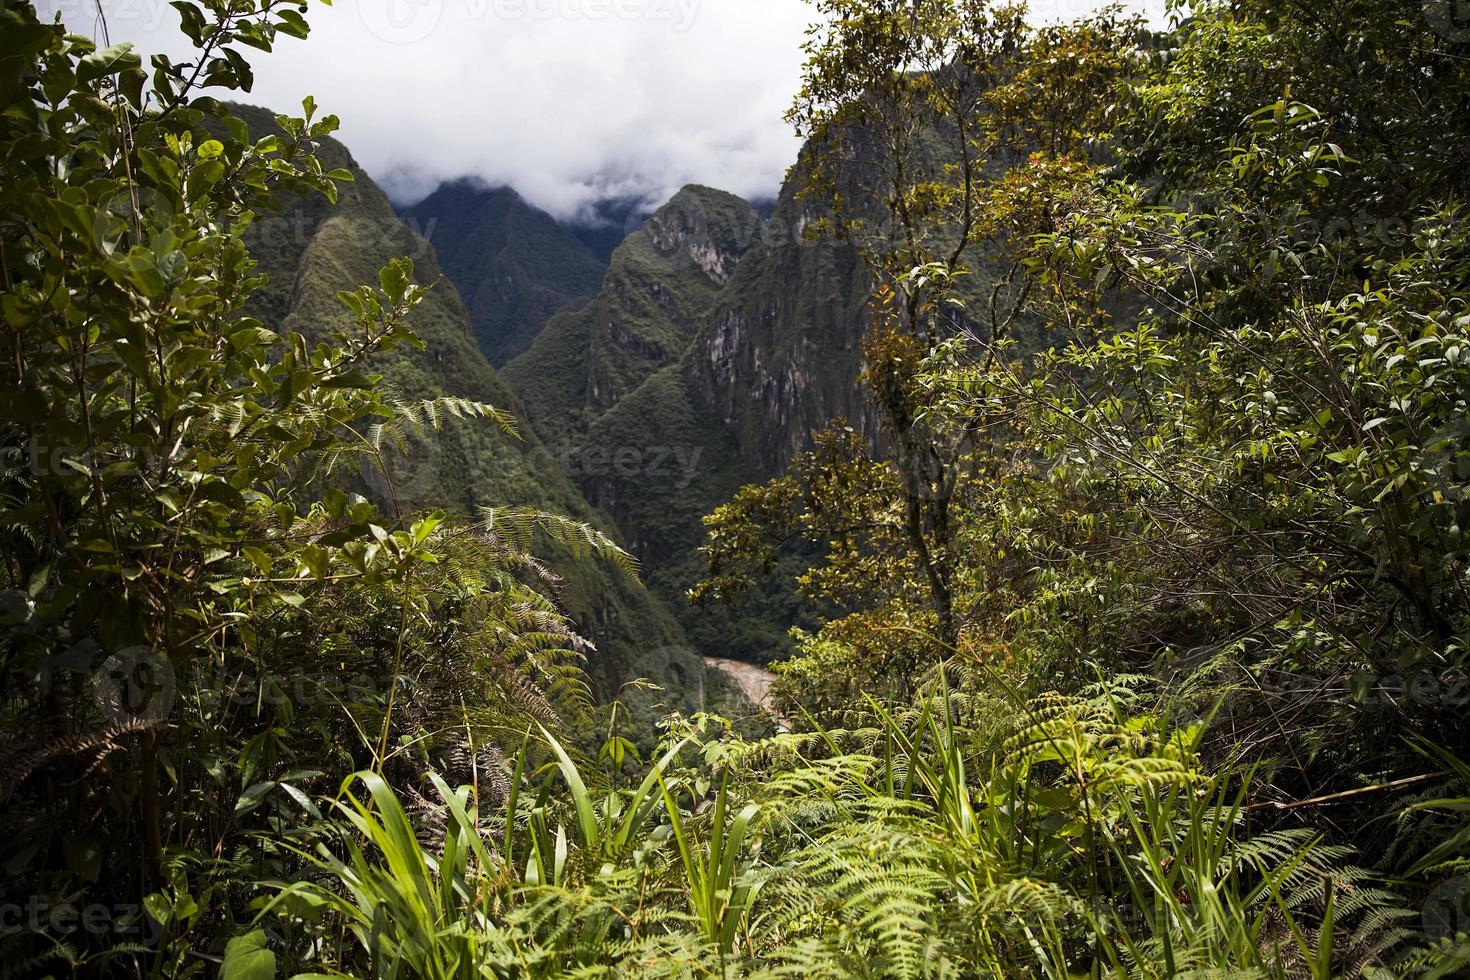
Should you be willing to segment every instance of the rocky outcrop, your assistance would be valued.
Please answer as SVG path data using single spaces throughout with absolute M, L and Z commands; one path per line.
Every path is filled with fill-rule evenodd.
M 746 201 L 710 188 L 692 185 L 682 190 L 650 218 L 644 227 L 651 242 L 661 253 L 691 260 L 715 285 L 722 286 L 727 283 L 736 264 L 752 245 L 761 226 L 760 217 Z

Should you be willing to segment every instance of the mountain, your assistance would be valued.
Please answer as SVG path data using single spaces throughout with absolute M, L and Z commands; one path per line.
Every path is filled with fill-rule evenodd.
M 694 185 L 681 191 L 616 249 L 597 297 L 580 308 L 561 313 L 549 320 L 528 351 L 505 365 L 504 375 L 525 402 L 528 420 L 545 442 L 566 452 L 578 446 L 595 421 L 658 369 L 683 357 L 715 299 L 755 240 L 761 223 L 755 212 L 740 197 Z
M 563 226 L 545 212 L 526 203 L 515 191 L 505 187 L 491 188 L 467 179 L 443 184 L 425 199 L 399 211 L 404 223 L 432 243 L 443 270 L 463 298 L 469 313 L 475 339 L 492 364 L 498 366 L 526 350 L 549 318 L 564 307 L 591 298 L 599 289 L 605 270 L 605 260 L 594 253 L 573 230 Z
M 527 352 L 505 365 L 504 376 L 524 401 L 527 419 L 592 503 L 612 516 L 632 551 L 644 562 L 651 587 L 664 598 L 702 652 L 760 660 L 785 647 L 785 630 L 799 619 L 795 601 L 778 589 L 751 598 L 746 609 L 692 609 L 682 598 L 703 573 L 701 518 L 746 484 L 774 476 L 811 443 L 812 433 L 842 415 L 863 423 L 868 410 L 859 384 L 859 340 L 864 330 L 868 277 L 853 249 L 837 240 L 809 241 L 803 232 L 811 218 L 791 185 L 763 216 L 740 198 L 699 185 L 684 188 L 614 252 L 600 292 L 588 305 L 553 316 Z
M 586 440 L 592 446 L 620 439 L 636 445 L 698 444 L 704 459 L 684 485 L 633 478 L 614 468 L 580 480 L 588 499 L 612 514 L 634 549 L 654 570 L 653 587 L 672 602 L 704 575 L 704 561 L 695 551 L 703 539 L 702 517 L 744 485 L 778 476 L 797 454 L 811 447 L 813 434 L 841 416 L 869 430 L 867 400 L 859 382 L 859 342 L 865 328 L 869 276 L 852 247 L 834 239 L 808 240 L 804 233 L 811 216 L 789 187 L 702 317 L 681 358 L 657 371 L 595 423 Z M 673 607 L 697 644 L 717 643 L 732 656 L 762 660 L 786 647 L 785 629 L 799 621 L 799 606 L 774 577 L 766 592 L 748 597 L 744 609 Z M 780 577 L 789 582 L 801 570 L 795 559 Z
M 379 356 L 371 366 L 406 399 L 451 395 L 492 403 L 523 417 L 525 408 L 476 345 L 470 316 L 453 285 L 443 280 L 433 244 L 399 220 L 388 200 L 339 142 L 328 139 L 318 148 L 325 167 L 351 169 L 356 181 L 342 188 L 336 205 L 318 197 L 284 199 L 280 211 L 259 216 L 246 241 L 270 282 L 257 294 L 252 312 L 269 323 L 319 338 L 330 328 L 351 328 L 353 316 L 336 300 L 337 291 L 376 281 L 379 268 L 394 256 L 412 257 L 418 283 L 437 283 L 409 321 L 427 344 L 423 350 L 398 350 Z M 391 486 L 375 486 L 378 498 L 396 500 L 405 510 L 439 508 L 471 516 L 482 506 L 528 505 L 614 529 L 608 517 L 591 508 L 532 430 L 522 425 L 522 439 L 516 442 L 488 425 L 451 422 L 442 431 L 413 441 L 408 457 L 388 460 Z M 598 693 L 611 694 L 652 655 L 685 645 L 684 635 L 665 605 L 641 585 L 604 563 L 563 558 L 549 562 L 564 580 L 561 602 L 600 651 L 587 666 Z M 263 110 L 238 105 L 231 110 L 248 122 L 254 139 L 276 131 L 272 115 Z

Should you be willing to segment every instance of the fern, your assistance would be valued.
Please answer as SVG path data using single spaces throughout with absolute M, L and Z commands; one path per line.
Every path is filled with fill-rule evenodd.
M 638 578 L 638 563 L 606 534 L 589 525 L 561 516 L 525 507 L 481 508 L 482 526 L 486 534 L 524 552 L 532 550 L 537 533 L 564 547 L 576 561 L 594 557 L 610 561 L 636 582 Z
M 515 439 L 520 438 L 513 415 L 490 405 L 459 397 L 444 396 L 414 402 L 395 400 L 389 401 L 388 406 L 392 413 L 390 418 L 369 428 L 367 442 L 378 453 L 387 445 L 406 453 L 408 436 L 440 431 L 448 421 L 491 421 L 506 435 Z

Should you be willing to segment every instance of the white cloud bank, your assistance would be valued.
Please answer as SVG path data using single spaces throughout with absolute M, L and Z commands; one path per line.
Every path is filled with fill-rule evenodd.
M 603 197 L 636 196 L 657 203 L 688 182 L 706 183 L 747 197 L 772 197 L 799 146 L 781 117 L 798 85 L 804 29 L 813 12 L 803 0 L 339 0 L 331 8 L 313 3 L 307 15 L 314 31 L 306 44 L 283 36 L 273 55 L 250 52 L 258 79 L 249 100 L 280 111 L 296 111 L 307 93 L 343 120 L 340 135 L 366 170 L 399 201 L 413 201 L 445 179 L 468 176 L 514 187 L 532 203 L 568 219 Z M 132 40 L 146 54 L 162 51 L 181 58 L 191 51 L 166 0 L 102 0 L 112 41 Z M 42 0 L 36 5 L 47 18 L 58 12 L 75 31 L 96 33 L 97 0 Z M 1099 7 L 1100 0 L 1039 0 L 1039 20 Z M 1136 0 L 1135 5 L 1161 9 L 1163 0 Z

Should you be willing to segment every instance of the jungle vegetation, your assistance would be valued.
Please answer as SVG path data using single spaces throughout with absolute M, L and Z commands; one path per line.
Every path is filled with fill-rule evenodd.
M 196 58 L 182 63 L 66 33 L 22 1 L 0 6 L 0 297 L 5 335 L 0 425 L 0 970 L 15 976 L 279 977 L 1451 977 L 1470 971 L 1470 777 L 1465 640 L 1470 628 L 1470 47 L 1448 1 L 1206 0 L 1155 29 L 1116 10 L 1042 28 L 991 0 L 818 0 L 791 122 L 809 141 L 800 172 L 811 233 L 850 241 L 872 274 L 861 374 L 876 432 L 837 419 L 781 477 L 743 488 L 706 518 L 706 574 L 690 599 L 723 604 L 777 576 L 822 618 L 793 637 L 766 732 L 699 711 L 652 715 L 633 686 L 599 698 L 589 680 L 601 655 L 567 611 L 551 555 L 601 562 L 630 589 L 644 572 L 592 520 L 510 502 L 433 510 L 394 489 L 403 447 L 467 424 L 509 443 L 525 438 L 507 406 L 385 382 L 388 367 L 425 344 L 413 319 L 442 289 L 401 258 L 337 297 L 329 328 L 274 322 L 248 231 L 291 195 L 336 199 L 353 175 L 319 155 L 338 121 L 312 102 L 263 131 L 222 97 L 252 87 L 245 51 L 308 36 L 302 0 L 178 0 Z

